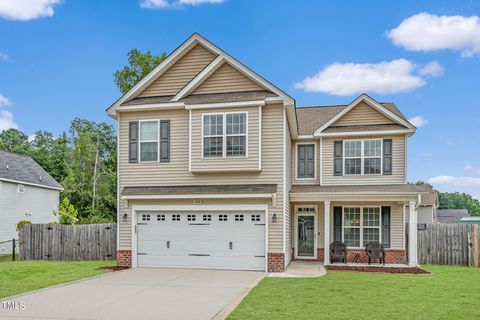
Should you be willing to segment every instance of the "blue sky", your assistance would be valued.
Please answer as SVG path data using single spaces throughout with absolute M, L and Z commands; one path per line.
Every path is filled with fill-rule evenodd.
M 16 127 L 30 135 L 40 128 L 57 134 L 68 129 L 69 121 L 77 117 L 112 123 L 103 110 L 120 96 L 111 74 L 126 63 L 126 54 L 132 48 L 169 53 L 193 32 L 199 32 L 251 68 L 296 98 L 298 106 L 348 103 L 364 90 L 378 101 L 394 101 L 409 119 L 416 118 L 419 129 L 409 141 L 409 181 L 430 180 L 438 189 L 446 191 L 467 191 L 480 199 L 480 118 L 478 94 L 480 90 L 480 1 L 472 1 L 321 1 L 167 0 L 63 0 L 0 0 L 0 129 Z

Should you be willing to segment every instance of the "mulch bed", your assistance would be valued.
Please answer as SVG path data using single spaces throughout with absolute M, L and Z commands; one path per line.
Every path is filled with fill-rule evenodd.
M 337 271 L 342 271 L 365 272 L 377 272 L 397 274 L 432 274 L 427 271 L 417 267 L 413 268 L 405 267 L 392 267 L 370 266 L 347 266 L 331 265 L 324 267 L 328 270 Z
M 129 267 L 121 266 L 106 266 L 102 267 L 99 267 L 95 269 L 102 270 L 117 271 L 126 270 L 124 269 L 129 269 Z

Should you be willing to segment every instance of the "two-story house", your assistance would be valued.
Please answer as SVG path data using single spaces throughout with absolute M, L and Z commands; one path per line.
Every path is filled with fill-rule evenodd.
M 107 114 L 118 121 L 118 264 L 136 267 L 173 267 L 283 271 L 292 259 L 313 260 L 329 263 L 329 245 L 334 241 L 343 241 L 349 248 L 349 261 L 366 261 L 364 245 L 372 241 L 380 241 L 387 249 L 387 263 L 407 263 L 416 266 L 416 207 L 423 189 L 407 184 L 407 140 L 417 130 L 392 103 L 379 103 L 364 93 L 348 105 L 297 108 L 294 99 L 200 35 L 194 34 L 169 55 L 164 61 L 107 110 Z M 409 221 L 411 226 L 408 255 L 404 218 L 406 204 L 413 208 Z

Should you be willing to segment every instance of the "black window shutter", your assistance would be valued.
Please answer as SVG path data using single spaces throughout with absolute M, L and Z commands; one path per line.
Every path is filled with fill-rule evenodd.
M 342 207 L 334 207 L 334 231 L 333 229 L 334 237 L 333 236 L 335 242 L 336 241 L 342 242 Z
M 334 175 L 337 176 L 342 176 L 343 174 L 343 141 L 334 141 Z
M 392 139 L 384 139 L 383 142 L 383 174 L 386 175 L 391 175 L 392 173 Z
M 130 122 L 129 123 L 129 162 L 132 163 L 137 163 L 138 161 L 138 142 L 139 122 L 137 121 L 132 121 Z
M 170 160 L 170 120 L 161 120 L 160 123 L 160 162 L 169 162 Z
M 311 145 L 306 145 L 306 174 L 308 178 L 314 178 L 315 174 L 315 145 L 313 144 L 309 144 Z
M 304 145 L 298 145 L 298 158 L 297 162 L 298 167 L 297 172 L 299 178 L 304 178 L 306 174 L 306 146 Z
M 390 244 L 391 224 L 391 207 L 387 206 L 381 208 L 382 212 L 382 229 L 381 227 L 382 233 L 382 242 L 385 248 L 390 248 Z

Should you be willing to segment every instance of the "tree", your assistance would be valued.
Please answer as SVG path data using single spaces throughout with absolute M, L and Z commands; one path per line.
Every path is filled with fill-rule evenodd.
M 71 122 L 69 133 L 69 138 L 72 148 L 67 157 L 67 175 L 62 183 L 65 188 L 64 196 L 69 198 L 76 206 L 79 212 L 79 219 L 81 223 L 104 222 L 110 222 L 115 220 L 116 204 L 116 140 L 113 127 L 105 123 L 99 123 L 77 118 Z
M 423 181 L 418 181 L 414 183 L 416 184 L 414 185 L 424 186 L 429 187 L 427 188 L 433 189 L 433 185 L 430 184 L 430 183 Z
M 446 192 L 442 192 L 438 194 L 440 203 L 439 207 L 442 209 L 467 209 L 471 216 L 480 216 L 480 201 L 474 198 L 470 194 L 456 192 L 450 193 Z
M 16 129 L 8 129 L 0 132 L 0 149 L 7 151 L 30 156 L 31 151 L 31 146 L 28 140 L 28 136 L 20 131 Z
M 70 225 L 74 224 L 78 221 L 77 216 L 78 216 L 78 212 L 74 205 L 70 203 L 69 199 L 65 196 L 59 206 L 58 210 L 54 211 L 54 215 L 58 218 L 58 222 L 61 224 Z
M 152 55 L 149 51 L 142 53 L 137 49 L 132 49 L 128 54 L 128 65 L 119 70 L 114 73 L 115 82 L 122 94 L 126 93 L 142 79 L 164 60 L 168 57 L 164 51 L 160 56 L 156 56 Z
M 70 150 L 68 146 L 68 138 L 66 133 L 62 133 L 59 137 L 55 139 L 52 133 L 44 131 L 36 131 L 34 140 L 31 142 L 32 150 L 30 156 L 55 179 L 58 181 L 62 181 L 66 175 L 66 162 L 65 160 Z

